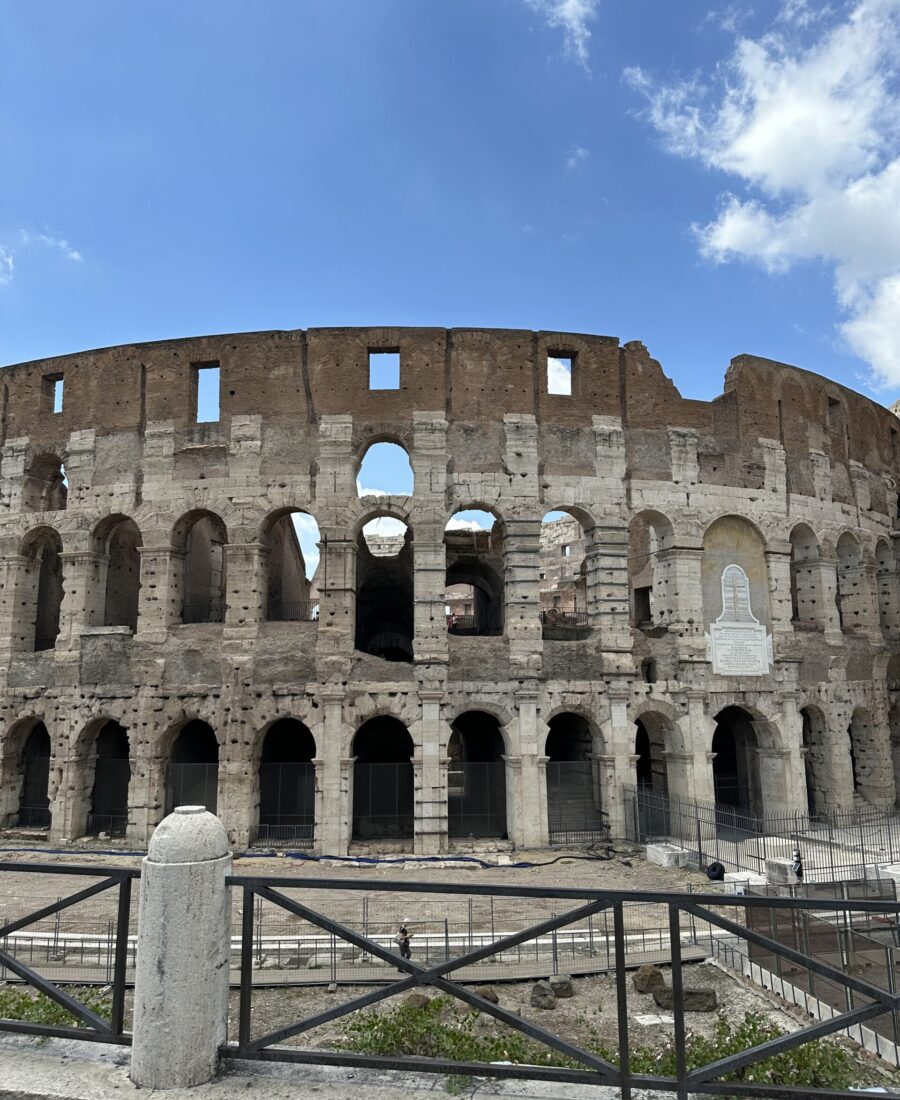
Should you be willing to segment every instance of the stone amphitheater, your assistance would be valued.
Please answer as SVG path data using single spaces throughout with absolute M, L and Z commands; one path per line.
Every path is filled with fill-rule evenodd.
M 221 815 L 234 845 L 277 844 L 337 855 L 371 849 L 436 854 L 478 844 L 532 848 L 624 831 L 629 791 L 639 786 L 760 816 L 784 809 L 825 813 L 860 802 L 892 808 L 900 752 L 900 593 L 895 555 L 900 423 L 891 411 L 814 373 L 744 354 L 730 362 L 722 395 L 709 402 L 684 399 L 641 343 L 583 334 L 476 329 L 362 328 L 273 331 L 129 345 L 10 366 L 2 371 L 0 522 L 1 826 L 56 841 L 99 833 L 142 844 L 173 804 L 201 801 Z M 357 487 L 368 449 L 385 442 L 407 452 L 415 484 L 408 495 L 373 495 Z M 299 521 L 317 524 L 319 560 L 314 574 L 297 534 Z M 452 523 L 452 516 L 477 508 L 494 517 L 489 531 Z M 384 516 L 405 533 L 369 537 L 373 521 Z M 202 387 L 216 390 L 215 415 L 201 415 Z M 389 361 L 397 373 L 385 382 L 375 369 Z

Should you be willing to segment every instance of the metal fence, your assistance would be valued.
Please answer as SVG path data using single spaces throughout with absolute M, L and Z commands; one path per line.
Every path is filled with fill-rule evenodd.
M 570 845 L 598 843 L 608 840 L 609 832 L 608 821 L 597 804 L 598 798 L 593 766 L 590 761 L 551 761 L 547 765 L 546 773 L 548 808 L 549 843 Z
M 250 843 L 286 842 L 296 847 L 311 848 L 314 840 L 315 810 L 315 767 L 311 762 L 264 763 L 259 768 L 260 786 L 259 824 L 251 829 Z
M 389 891 L 403 899 L 403 913 L 430 903 L 450 907 L 456 896 L 472 899 L 517 899 L 517 920 L 465 938 L 419 948 L 413 935 L 413 958 L 401 958 L 393 944 L 332 915 L 309 892 L 361 892 L 372 897 L 385 890 L 384 881 L 305 880 L 232 876 L 229 883 L 241 894 L 239 1019 L 236 1039 L 220 1050 L 224 1057 L 397 1070 L 613 1086 L 628 1100 L 634 1089 L 671 1092 L 684 1099 L 690 1094 L 814 1097 L 821 1090 L 757 1083 L 746 1071 L 769 1057 L 897 1012 L 900 996 L 877 982 L 827 958 L 815 958 L 795 943 L 783 942 L 756 926 L 795 912 L 847 918 L 852 928 L 855 915 L 879 916 L 896 929 L 900 906 L 894 899 L 859 900 L 695 894 L 691 895 L 470 884 L 392 883 Z M 845 1005 L 834 1016 L 689 1071 L 685 1052 L 686 1026 L 683 995 L 687 940 L 711 945 L 714 937 L 794 963 L 846 993 Z M 466 984 L 497 976 L 506 957 L 541 942 L 558 945 L 561 932 L 596 927 L 605 920 L 603 943 L 615 975 L 617 1008 L 617 1059 L 608 1059 L 486 998 Z M 292 1045 L 306 1032 L 420 987 L 432 989 L 490 1017 L 547 1049 L 539 1064 L 460 1062 L 447 1059 L 362 1055 L 319 1039 L 312 1050 Z M 382 967 L 381 985 L 275 1028 L 253 1029 L 254 972 L 262 950 L 256 924 L 262 906 L 280 908 L 302 928 L 316 931 L 331 958 L 335 982 L 344 959 L 357 968 Z M 632 1072 L 628 994 L 629 936 L 626 913 L 634 904 L 659 915 L 660 942 L 671 961 L 672 1014 L 676 1072 L 671 1076 Z M 827 1096 L 853 1098 L 854 1091 L 828 1090 Z M 745 911 L 751 914 L 745 925 L 740 919 Z
M 353 834 L 355 839 L 366 840 L 408 838 L 414 836 L 414 775 L 412 762 L 382 763 L 365 763 L 355 762 L 353 770 Z
M 657 793 L 646 787 L 624 788 L 627 839 L 637 843 L 668 842 L 684 848 L 700 867 L 719 861 L 728 870 L 765 874 L 767 860 L 774 858 L 791 860 L 795 847 L 801 850 L 805 880 L 827 882 L 878 877 L 878 867 L 900 861 L 900 815 L 868 807 L 856 807 L 819 818 L 802 812 L 767 813 L 763 818 L 740 812 L 731 805 L 688 800 Z
M 168 764 L 166 779 L 166 813 L 170 813 L 176 806 L 189 805 L 201 805 L 213 813 L 217 811 L 218 763 L 175 763 Z
M 319 600 L 302 600 L 288 601 L 282 600 L 270 604 L 267 613 L 267 618 L 271 621 L 317 621 L 319 617 Z
M 460 615 L 448 614 L 447 619 L 447 630 L 449 634 L 465 636 L 498 636 L 502 634 L 502 627 L 497 623 L 485 620 L 475 615 Z

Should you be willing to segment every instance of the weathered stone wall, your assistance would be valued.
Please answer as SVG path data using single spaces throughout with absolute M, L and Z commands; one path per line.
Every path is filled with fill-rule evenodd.
M 213 729 L 219 746 L 218 805 L 234 844 L 244 844 L 259 814 L 259 766 L 266 731 L 278 718 L 296 718 L 314 735 L 316 776 L 315 844 L 320 851 L 343 853 L 351 843 L 354 733 L 370 717 L 394 715 L 413 738 L 414 840 L 421 852 L 446 850 L 448 742 L 453 721 L 476 709 L 498 719 L 504 741 L 508 835 L 518 846 L 547 843 L 552 807 L 548 809 L 546 735 L 559 716 L 581 716 L 594 735 L 592 764 L 602 809 L 620 833 L 624 788 L 636 781 L 635 721 L 651 724 L 664 751 L 668 791 L 712 799 L 716 715 L 739 706 L 750 719 L 753 771 L 764 809 L 807 807 L 807 771 L 819 809 L 853 802 L 894 803 L 890 715 L 900 678 L 886 679 L 890 656 L 900 650 L 900 604 L 894 538 L 897 517 L 897 417 L 873 402 L 809 372 L 743 355 L 730 364 L 723 394 L 711 402 L 685 400 L 639 342 L 620 346 L 615 337 L 499 330 L 312 329 L 130 345 L 8 367 L 0 373 L 0 780 L 7 822 L 13 822 L 21 789 L 23 742 L 38 721 L 50 733 L 49 794 L 53 837 L 80 835 L 94 760 L 86 747 L 105 720 L 116 720 L 129 732 L 129 836 L 140 843 L 164 813 L 165 775 L 177 732 L 192 718 Z M 402 519 L 411 528 L 413 661 L 389 660 L 354 649 L 361 527 L 379 514 Z M 496 637 L 447 637 L 445 523 L 457 510 L 486 507 L 498 517 L 501 537 L 491 554 L 502 573 L 503 633 Z M 540 517 L 566 509 L 582 527 L 587 625 L 568 638 L 542 628 Z M 722 566 L 733 560 L 746 571 L 755 619 L 771 634 L 774 662 L 765 675 L 714 675 L 705 638 L 719 610 Z M 321 532 L 316 617 L 270 622 L 273 524 L 294 508 L 314 515 Z M 358 497 L 355 476 L 365 450 L 375 441 L 399 442 L 410 453 L 416 489 L 411 497 Z M 194 423 L 194 366 L 217 363 L 221 369 L 220 416 L 217 423 Z M 185 605 L 204 598 L 190 561 L 196 546 L 216 546 L 202 589 L 223 593 L 204 621 L 183 622 Z M 400 389 L 368 390 L 368 351 L 400 349 Z M 547 393 L 546 355 L 574 357 L 572 396 Z M 652 619 L 636 627 L 631 588 L 652 585 Z M 633 524 L 652 528 L 637 575 L 628 550 L 636 546 Z M 139 559 L 140 588 L 134 617 L 116 584 L 126 586 Z M 52 413 L 52 379 L 64 378 L 64 407 Z M 296 568 L 287 577 L 290 596 L 310 594 Z M 57 627 L 47 609 L 61 572 Z M 114 551 L 111 531 L 130 520 Z M 69 486 L 53 480 L 60 461 Z

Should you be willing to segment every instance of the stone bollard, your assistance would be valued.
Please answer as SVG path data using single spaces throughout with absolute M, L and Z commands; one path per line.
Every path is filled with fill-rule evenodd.
M 229 979 L 230 931 L 229 895 L 224 881 L 232 866 L 225 828 L 216 816 L 199 806 L 181 806 L 159 823 L 142 864 L 135 986 L 131 1078 L 138 1087 L 157 1089 L 184 1088 L 208 1082 L 216 1073 L 219 1048 L 226 1038 Z

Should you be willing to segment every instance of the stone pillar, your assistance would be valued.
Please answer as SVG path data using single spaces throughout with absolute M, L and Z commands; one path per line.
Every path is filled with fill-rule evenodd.
M 244 543 L 229 543 L 225 544 L 226 606 L 225 620 L 227 637 L 235 628 L 246 628 L 239 633 L 255 634 L 259 623 L 265 619 L 266 603 L 266 574 L 263 564 L 269 550 L 257 542 Z
M 528 848 L 541 848 L 548 844 L 546 816 L 542 822 L 540 810 L 540 786 L 543 778 L 546 791 L 545 772 L 538 767 L 538 760 L 542 755 L 543 743 L 547 730 L 543 722 L 543 736 L 539 736 L 537 709 L 538 692 L 536 687 L 525 687 L 515 693 L 518 707 L 518 744 L 520 753 L 517 774 L 518 787 L 516 793 L 518 800 L 515 816 L 518 836 L 516 843 Z
M 446 748 L 450 732 L 441 717 L 441 704 L 444 697 L 444 691 L 431 691 L 419 689 L 422 712 L 415 739 L 419 742 L 416 754 L 415 853 L 423 855 L 433 855 L 447 850 L 448 830 L 448 793 Z
M 525 846 L 522 818 L 523 809 L 522 770 L 522 757 L 508 753 L 503 758 L 505 769 L 507 825 L 509 839 L 517 848 Z
M 692 690 L 687 693 L 688 713 L 679 723 L 682 733 L 683 741 L 692 760 L 688 782 L 689 797 L 699 801 L 711 803 L 715 801 L 714 781 L 712 764 L 715 755 L 712 751 L 712 741 L 715 730 L 715 721 L 706 712 L 707 695 L 703 690 Z
M 106 571 L 108 559 L 89 550 L 77 550 L 60 552 L 63 576 L 64 596 L 60 610 L 60 629 L 56 649 L 77 648 L 80 643 L 80 634 L 88 627 L 102 624 L 104 614 Z
M 139 1088 L 158 1089 L 187 1088 L 210 1081 L 217 1070 L 219 1049 L 226 1039 L 229 980 L 230 932 L 230 897 L 225 880 L 232 867 L 226 834 L 220 821 L 200 806 L 178 807 L 156 830 L 142 864 L 134 1003 L 134 1022 L 130 1077 Z
M 315 850 L 318 855 L 346 855 L 350 838 L 352 811 L 350 792 L 352 777 L 352 760 L 345 756 L 343 744 L 343 708 L 344 695 L 342 691 L 324 690 L 320 696 L 323 708 L 321 735 L 317 740 L 317 781 Z
M 820 595 L 820 605 L 816 620 L 823 628 L 826 642 L 843 646 L 843 641 L 837 601 L 838 584 L 837 579 L 837 562 L 833 559 L 821 558 L 817 561 L 809 563 L 809 567 L 813 574 L 812 583 L 816 592 Z
M 781 803 L 767 799 L 764 786 L 764 812 L 774 812 L 795 811 L 806 814 L 807 808 L 807 801 L 802 730 L 803 722 L 795 696 L 785 696 L 782 700 L 782 710 L 781 725 L 784 775 L 783 780 L 784 789 Z
M 137 637 L 144 642 L 164 642 L 169 630 L 180 623 L 183 603 L 182 583 L 184 554 L 167 543 L 140 546 L 141 576 Z
M 355 631 L 356 541 L 326 528 L 322 532 L 320 562 L 317 571 L 320 606 L 317 639 L 317 654 L 320 659 L 338 656 L 349 658 L 354 650 Z M 319 673 L 327 678 L 327 668 Z
M 243 754 L 247 751 L 239 739 L 236 745 L 226 736 L 221 746 L 217 774 L 217 812 L 226 830 L 229 845 L 243 851 L 249 846 L 251 829 L 258 821 L 259 790 L 258 775 L 251 774 L 253 770 L 251 762 Z M 240 755 L 232 756 L 232 751 Z M 251 796 L 255 789 L 256 797 Z
M 445 612 L 446 560 L 443 522 L 419 521 L 416 525 L 413 545 L 414 575 L 414 650 L 416 663 L 447 663 L 448 657 L 447 624 Z
M 37 585 L 37 571 L 34 559 L 17 554 L 0 558 L 0 662 L 5 663 L 12 653 L 32 651 L 34 646 L 36 589 Z
M 630 622 L 628 579 L 628 529 L 624 523 L 612 520 L 598 525 L 592 533 L 596 556 L 591 555 L 587 568 L 600 574 L 599 579 L 588 582 L 598 584 L 600 613 L 599 622 L 600 642 L 604 657 L 604 669 L 610 672 L 629 671 L 632 667 L 632 636 Z
M 764 554 L 767 570 L 769 593 L 769 605 L 772 635 L 791 633 L 793 631 L 791 589 L 791 555 L 789 543 L 769 545 Z
M 704 633 L 702 586 L 702 546 L 680 545 L 660 550 L 657 555 L 660 572 L 667 576 L 666 591 L 669 603 L 668 615 L 662 608 L 661 625 L 667 625 L 670 631 L 682 637 L 702 638 Z
M 541 523 L 539 519 L 513 519 L 505 520 L 503 549 L 504 555 L 504 589 L 505 593 L 504 632 L 508 639 L 512 675 L 540 675 L 543 649 L 540 615 L 540 533 Z
M 131 779 L 129 785 L 129 823 L 127 829 L 127 839 L 142 845 L 147 844 L 155 828 L 164 814 L 166 773 L 168 759 L 157 752 L 154 746 L 142 742 L 130 745 Z

